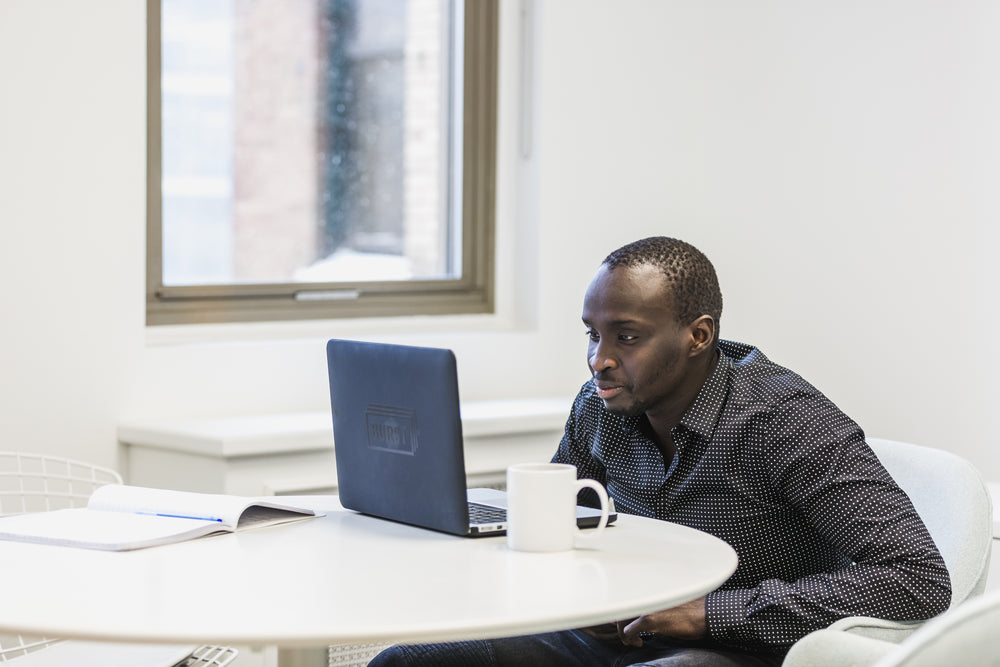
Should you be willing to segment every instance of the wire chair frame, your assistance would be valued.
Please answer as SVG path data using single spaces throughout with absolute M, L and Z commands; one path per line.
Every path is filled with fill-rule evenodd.
M 12 451 L 0 451 L 0 517 L 31 512 L 48 511 L 86 506 L 91 494 L 98 488 L 107 484 L 119 484 L 123 482 L 121 475 L 113 469 L 67 458 Z M 0 663 L 10 662 L 30 652 L 41 650 L 63 640 L 56 638 L 0 634 Z M 236 649 L 223 646 L 205 645 L 196 649 L 184 665 L 188 667 L 205 666 L 221 667 L 232 663 L 239 653 Z
M 31 637 L 20 635 L 12 635 L 0 634 L 0 663 L 5 663 L 27 654 L 44 648 L 55 643 L 63 641 L 57 638 Z
M 204 645 L 194 651 L 192 655 L 185 664 L 185 667 L 208 666 L 220 666 L 228 665 L 237 657 L 238 653 L 236 649 L 226 646 Z
M 0 450 L 0 516 L 85 506 L 94 490 L 106 484 L 122 484 L 122 477 L 113 469 L 65 458 Z
M 377 655 L 383 650 L 389 647 L 390 643 L 367 643 L 363 644 L 352 644 L 330 645 L 328 649 L 328 667 L 364 667 Z

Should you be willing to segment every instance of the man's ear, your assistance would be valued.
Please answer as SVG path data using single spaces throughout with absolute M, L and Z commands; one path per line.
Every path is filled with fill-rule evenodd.
M 709 315 L 702 315 L 689 325 L 689 329 L 691 337 L 690 341 L 689 356 L 697 356 L 714 348 L 715 333 L 716 325 L 713 317 Z

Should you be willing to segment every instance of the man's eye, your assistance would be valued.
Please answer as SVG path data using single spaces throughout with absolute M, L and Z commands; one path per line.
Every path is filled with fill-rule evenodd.
M 638 338 L 636 336 L 627 334 L 622 334 L 618 337 L 620 341 L 628 343 L 633 342 Z
M 587 329 L 585 333 L 591 341 L 595 341 L 595 342 L 599 340 L 599 334 L 592 329 Z

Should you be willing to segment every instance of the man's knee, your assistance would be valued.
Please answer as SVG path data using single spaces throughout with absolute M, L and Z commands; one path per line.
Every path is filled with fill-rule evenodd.
M 369 663 L 369 667 L 494 667 L 495 663 L 489 643 L 484 641 L 431 644 L 399 645 L 391 647 L 381 652 Z
M 768 667 L 772 665 L 779 665 L 781 661 L 780 657 L 722 649 L 707 649 L 691 647 L 673 649 L 647 660 L 630 663 L 630 667 Z
M 409 658 L 403 647 L 398 646 L 394 646 L 384 650 L 377 655 L 368 663 L 368 667 L 405 667 L 410 665 Z

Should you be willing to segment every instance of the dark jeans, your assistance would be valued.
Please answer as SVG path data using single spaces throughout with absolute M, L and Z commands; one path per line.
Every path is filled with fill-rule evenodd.
M 770 667 L 780 665 L 783 656 L 748 653 L 705 642 L 681 642 L 656 637 L 645 639 L 642 648 L 624 646 L 618 641 L 597 640 L 580 631 L 567 631 L 501 639 L 425 645 L 395 646 L 382 652 L 369 663 L 369 667 L 505 667 L 509 666 L 528 667 L 535 665 L 550 667 L 615 667 L 638 666 L 663 667 Z

